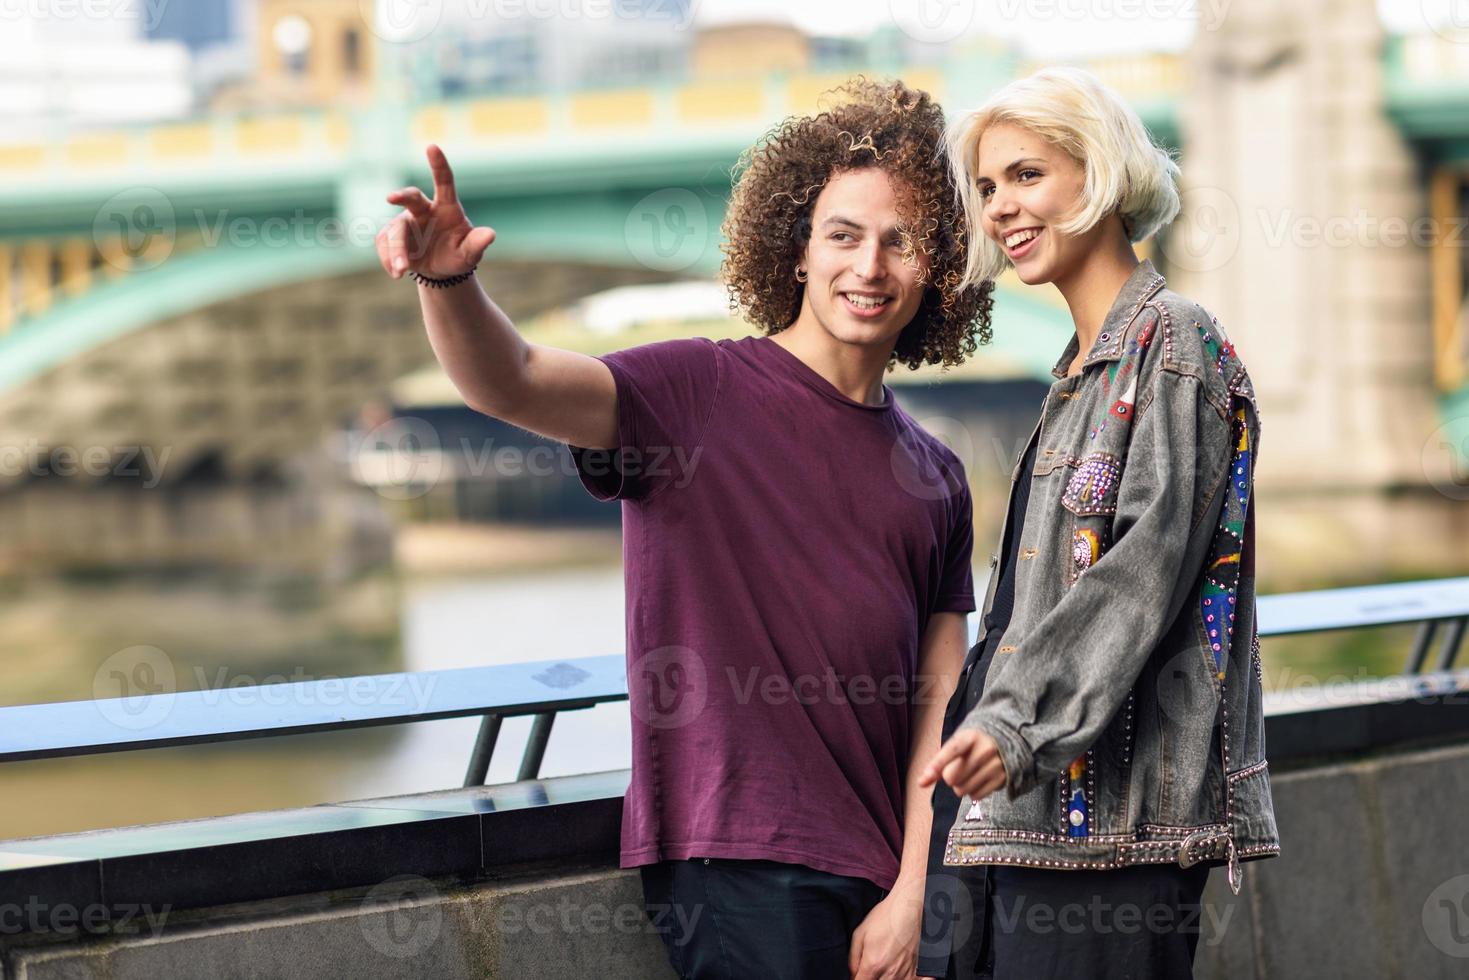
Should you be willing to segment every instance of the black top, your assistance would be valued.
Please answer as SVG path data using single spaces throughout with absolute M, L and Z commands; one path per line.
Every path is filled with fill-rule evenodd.
M 967 653 L 956 692 L 946 708 L 941 737 L 946 741 L 980 700 L 987 672 L 1010 621 L 1014 608 L 1016 571 L 1021 533 L 1027 507 L 1036 447 L 1034 438 L 1026 450 L 1011 500 L 1000 560 L 993 573 L 999 576 L 989 612 L 984 616 L 985 638 Z M 985 893 L 986 865 L 947 868 L 942 864 L 948 834 L 957 816 L 961 800 L 942 779 L 933 788 L 934 815 L 930 841 L 924 915 L 917 972 L 921 976 L 947 976 L 955 895 L 960 876 L 968 884 L 976 905 Z M 979 938 L 971 934 L 971 943 Z

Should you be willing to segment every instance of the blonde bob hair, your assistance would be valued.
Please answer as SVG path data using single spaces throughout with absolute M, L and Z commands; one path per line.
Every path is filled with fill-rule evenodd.
M 1012 265 L 1000 246 L 983 234 L 980 220 L 984 203 L 975 182 L 979 142 L 986 129 L 1008 122 L 1033 132 L 1063 150 L 1083 167 L 1085 179 L 1079 212 L 1056 230 L 1064 234 L 1083 234 L 1113 212 L 1119 214 L 1130 242 L 1143 241 L 1168 224 L 1179 211 L 1179 167 L 1166 151 L 1154 144 L 1136 112 L 1113 90 L 1083 68 L 1047 68 L 1006 85 L 980 107 L 949 124 L 945 136 L 950 165 L 972 235 L 963 285 L 967 287 L 1000 275 Z

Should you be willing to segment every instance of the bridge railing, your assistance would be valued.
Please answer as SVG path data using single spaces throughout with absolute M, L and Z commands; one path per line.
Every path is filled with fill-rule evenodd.
M 164 693 L 0 708 L 0 763 L 281 736 L 476 716 L 482 719 L 464 779 L 465 787 L 483 785 L 504 718 L 530 715 L 534 718 L 516 779 L 537 779 L 556 714 L 628 699 L 625 657 L 613 655 L 450 670 L 355 676 L 214 691 Z M 1349 686 L 1351 690 L 1314 690 L 1267 693 L 1267 714 L 1288 715 L 1309 726 L 1325 707 L 1355 706 L 1374 715 L 1363 715 L 1364 731 L 1380 723 L 1401 727 L 1403 706 L 1415 698 L 1458 693 L 1466 688 L 1465 680 L 1451 673 L 1469 621 L 1469 579 L 1461 578 L 1261 596 L 1258 605 L 1261 637 L 1412 624 L 1419 627 L 1402 676 Z M 1421 674 L 1435 638 L 1440 641 L 1431 676 Z

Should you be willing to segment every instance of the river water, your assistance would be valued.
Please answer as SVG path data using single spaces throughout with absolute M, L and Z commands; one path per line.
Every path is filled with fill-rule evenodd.
M 472 718 L 217 745 L 151 750 L 0 766 L 0 839 L 127 825 L 449 788 L 461 785 L 480 720 Z M 409 582 L 401 590 L 402 670 L 423 671 L 620 653 L 624 646 L 623 588 L 620 564 Z M 545 776 L 623 768 L 630 764 L 628 709 L 625 702 L 559 714 L 541 768 Z M 487 781 L 514 780 L 531 719 L 506 720 Z M 48 668 L 40 650 L 26 654 L 27 674 Z M 80 698 L 91 678 L 89 672 L 62 688 Z M 54 669 L 81 673 L 74 664 L 60 663 Z

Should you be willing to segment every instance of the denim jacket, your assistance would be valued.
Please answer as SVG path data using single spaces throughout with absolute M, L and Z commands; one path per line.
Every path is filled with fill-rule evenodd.
M 1020 533 L 1014 611 L 985 680 L 982 699 L 958 727 L 981 729 L 996 740 L 1007 774 L 1006 792 L 961 802 L 945 851 L 945 865 L 1006 864 L 1062 869 L 1109 869 L 1144 863 L 1228 864 L 1230 887 L 1239 891 L 1238 862 L 1279 853 L 1265 752 L 1261 677 L 1255 616 L 1252 478 L 1260 424 L 1248 374 L 1218 323 L 1201 307 L 1167 290 L 1150 262 L 1142 262 L 1124 285 L 1077 377 L 1065 376 L 1080 347 L 1075 335 L 1059 361 L 1041 413 L 1034 470 L 1011 477 L 1031 480 L 1030 500 Z M 989 613 L 998 576 L 992 575 L 983 611 Z

